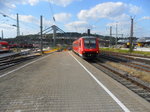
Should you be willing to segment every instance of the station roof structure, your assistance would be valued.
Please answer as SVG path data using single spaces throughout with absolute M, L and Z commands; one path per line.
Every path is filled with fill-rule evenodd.
M 139 42 L 150 42 L 150 37 L 142 37 L 144 38 L 140 38 L 136 41 Z

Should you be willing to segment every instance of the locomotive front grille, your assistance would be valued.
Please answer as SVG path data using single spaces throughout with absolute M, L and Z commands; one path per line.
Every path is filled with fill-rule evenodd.
M 84 55 L 82 56 L 89 57 L 95 57 L 99 54 L 96 52 L 86 52 L 82 54 Z

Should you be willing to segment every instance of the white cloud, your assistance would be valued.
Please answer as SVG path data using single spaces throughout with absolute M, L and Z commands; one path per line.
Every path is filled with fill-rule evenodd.
M 99 4 L 92 8 L 88 10 L 82 10 L 77 14 L 79 15 L 77 15 L 80 20 L 88 21 L 89 20 L 98 20 L 102 18 L 108 19 L 112 21 L 111 22 L 106 24 L 106 28 L 110 29 L 109 28 L 109 26 L 112 26 L 113 28 L 113 34 L 117 33 L 115 32 L 116 24 L 117 22 L 118 28 L 118 34 L 127 34 L 124 36 L 129 36 L 130 32 L 130 29 L 131 19 L 129 15 L 131 15 L 135 14 L 140 13 L 141 9 L 141 8 L 134 5 L 128 4 L 121 2 L 106 2 L 104 3 Z M 101 28 L 101 34 L 109 35 L 109 30 L 105 31 L 107 30 L 105 28 Z M 149 19 L 149 17 L 143 17 L 143 19 Z M 135 33 L 137 29 L 134 29 Z M 136 36 L 136 33 L 135 34 Z
M 19 15 L 19 21 L 26 22 L 26 23 L 30 23 L 38 25 L 40 25 L 40 19 L 35 17 L 31 15 Z M 44 18 L 43 19 L 43 25 L 48 26 L 48 25 L 52 25 L 53 24 L 52 21 L 48 20 Z M 16 15 L 11 15 L 12 18 L 16 18 Z
M 140 19 L 142 20 L 150 20 L 150 16 L 145 16 Z
M 130 16 L 124 13 L 115 17 L 111 17 L 111 19 L 117 22 L 124 21 L 129 21 L 130 20 Z
M 16 8 L 16 5 L 21 4 L 25 4 L 23 5 L 28 4 L 32 6 L 37 4 L 42 1 L 50 2 L 50 3 L 61 6 L 65 7 L 75 1 L 80 1 L 78 0 L 0 0 L 0 4 L 1 10 L 7 10 L 5 9 L 9 10 L 8 9 Z
M 17 0 L 11 1 L 7 0 L 3 1 L 5 0 L 0 0 L 0 6 L 1 10 L 14 8 L 17 6 L 15 5 L 17 2 Z
M 11 5 L 12 8 L 16 8 L 16 5 L 14 4 Z
M 124 2 L 107 2 L 99 4 L 92 8 L 88 10 L 82 10 L 77 14 L 79 15 L 77 15 L 80 20 L 85 20 L 94 19 L 94 20 L 102 18 L 106 18 L 111 19 L 119 16 L 123 14 L 126 15 L 124 14 L 128 15 L 125 13 L 130 13 L 134 14 L 138 12 L 141 9 L 138 7 L 133 5 L 122 3 Z
M 129 6 L 130 9 L 129 10 L 130 13 L 135 14 L 139 14 L 137 13 L 141 12 L 141 8 L 131 4 Z
M 71 19 L 71 14 L 67 13 L 58 13 L 60 14 L 55 14 L 54 16 L 56 20 L 57 23 L 57 21 L 61 22 L 65 22 L 69 21 L 70 17 Z
M 33 5 L 37 4 L 40 0 L 28 0 L 28 3 L 33 6 Z
M 29 15 L 20 15 L 19 18 L 21 21 L 26 22 L 30 24 L 33 24 L 34 22 L 34 27 L 37 26 L 36 28 L 37 30 L 40 25 L 40 19 L 37 19 L 36 17 Z M 49 20 L 48 20 L 45 18 L 43 18 L 43 29 L 44 29 L 53 25 L 53 22 Z M 34 29 L 31 29 L 30 32 L 33 32 L 38 31 L 36 30 L 34 31 Z M 27 30 L 28 32 L 30 31 L 28 30 Z M 26 26 L 29 27 L 31 26 Z M 24 25 L 24 27 L 25 27 L 25 26 Z M 36 33 L 37 33 L 38 32 L 36 32 Z
M 38 23 L 39 20 L 33 16 L 31 15 L 19 15 L 19 20 L 30 23 Z
M 45 0 L 51 2 L 53 4 L 54 4 L 65 7 L 75 1 L 80 1 L 78 0 Z
M 91 28 L 90 29 L 95 26 L 92 26 L 85 21 L 74 21 L 76 22 L 72 22 L 65 25 L 66 29 L 70 31 L 82 32 L 86 32 L 87 30 L 87 29 Z

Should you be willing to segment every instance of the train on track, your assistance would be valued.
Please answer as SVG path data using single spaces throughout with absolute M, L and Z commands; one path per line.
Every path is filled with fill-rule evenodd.
M 10 50 L 9 43 L 5 41 L 0 41 L 0 52 L 9 52 Z
M 99 43 L 98 38 L 97 38 L 93 36 L 84 36 L 82 37 L 81 37 L 73 42 L 72 48 L 75 53 L 76 53 L 83 58 L 87 59 L 91 59 L 96 58 L 99 54 L 100 50 L 99 52 Z

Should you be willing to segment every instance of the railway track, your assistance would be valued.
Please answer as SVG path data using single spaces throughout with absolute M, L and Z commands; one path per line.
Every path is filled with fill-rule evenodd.
M 122 64 L 126 66 L 131 67 L 135 69 L 147 72 L 150 72 L 150 65 L 149 64 L 145 64 L 140 62 L 138 62 L 124 58 L 117 57 L 115 56 L 105 55 L 101 55 L 101 59 L 102 58 L 106 60 L 116 62 Z
M 114 79 L 128 88 L 137 94 L 142 97 L 149 102 L 150 102 L 150 87 L 149 83 L 144 82 L 135 77 L 132 76 L 126 72 L 120 70 L 116 68 L 114 68 L 104 63 L 104 61 L 100 59 L 98 59 L 94 61 L 87 61 L 94 66 L 107 74 Z
M 22 55 L 19 53 L 9 53 L 11 54 L 7 54 L 5 55 L 0 57 L 0 70 L 6 69 L 7 68 L 18 64 L 31 59 L 38 57 L 38 55 Z
M 110 52 L 102 52 L 102 53 L 98 59 L 93 62 L 90 61 L 89 63 L 90 63 L 97 68 L 101 70 L 107 74 L 111 77 L 125 86 L 137 94 L 142 97 L 149 102 L 150 102 L 150 83 L 143 81 L 140 79 L 132 75 L 125 71 L 123 71 L 117 68 L 115 68 L 105 63 L 106 62 L 111 62 L 118 63 L 122 65 L 124 65 L 128 67 L 133 68 L 136 70 L 144 71 L 145 72 L 149 73 L 150 71 L 150 58 L 148 57 L 141 56 L 137 57 L 138 56 L 134 57 L 134 55 L 130 55 Z
M 131 60 L 134 61 L 132 60 L 139 62 L 145 63 L 146 64 L 150 64 L 150 56 L 137 55 L 133 54 L 120 53 L 107 51 L 101 51 L 101 54 L 109 56 L 113 56 L 119 58 L 125 59 L 127 60 Z

